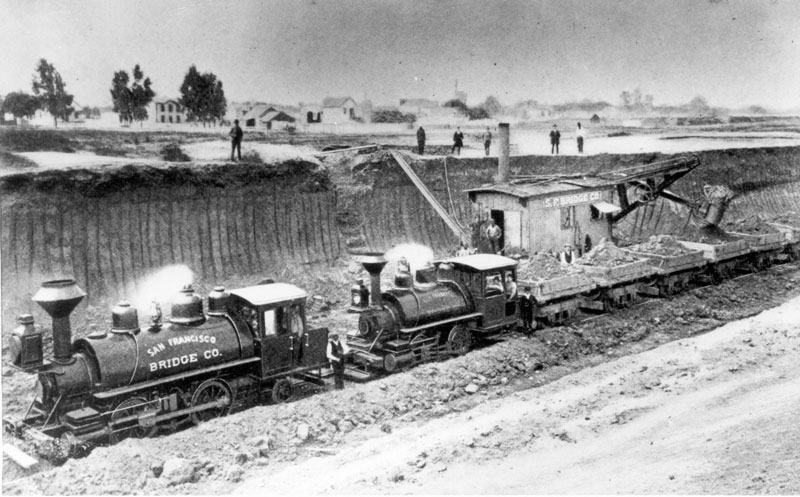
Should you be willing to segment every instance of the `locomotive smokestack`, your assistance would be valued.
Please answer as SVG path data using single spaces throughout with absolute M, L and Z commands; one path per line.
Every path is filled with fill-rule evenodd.
M 84 291 L 78 287 L 74 279 L 64 279 L 44 282 L 39 290 L 32 299 L 40 305 L 53 319 L 53 339 L 54 361 L 59 362 L 68 362 L 71 358 L 71 328 L 69 318 L 70 314 L 86 295 Z
M 509 123 L 499 123 L 499 151 L 498 168 L 497 183 L 509 182 L 510 164 L 510 128 Z
M 382 307 L 380 276 L 382 270 L 387 262 L 382 253 L 366 253 L 355 257 L 356 261 L 361 263 L 364 268 L 370 275 L 370 280 L 371 286 L 370 291 L 372 298 L 372 302 L 373 306 Z

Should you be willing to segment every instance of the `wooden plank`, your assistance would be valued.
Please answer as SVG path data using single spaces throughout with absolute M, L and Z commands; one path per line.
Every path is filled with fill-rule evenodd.
M 39 464 L 37 460 L 16 447 L 7 443 L 3 443 L 3 454 L 13 461 L 15 463 L 22 468 L 27 470 L 35 467 Z
M 469 239 L 468 233 L 463 232 L 457 223 L 441 205 L 438 201 L 401 155 L 396 151 L 390 151 L 393 157 L 403 170 L 425 199 L 459 239 Z

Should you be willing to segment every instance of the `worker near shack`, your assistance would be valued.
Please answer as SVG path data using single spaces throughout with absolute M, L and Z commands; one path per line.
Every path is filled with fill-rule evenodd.
M 533 323 L 533 301 L 530 294 L 531 290 L 531 286 L 525 286 L 518 299 L 519 303 L 520 315 L 523 325 L 524 332 L 529 333 L 533 331 L 532 321 Z
M 500 227 L 495 223 L 494 219 L 490 217 L 488 220 L 488 225 L 485 230 L 485 233 L 490 245 L 491 253 L 496 254 L 500 249 L 500 239 L 502 235 L 502 231 Z
M 486 130 L 483 134 L 482 136 L 482 140 L 484 144 L 485 150 L 485 156 L 489 156 L 492 137 L 490 130 L 491 129 L 487 126 Z
M 577 124 L 576 135 L 578 151 L 578 153 L 583 153 L 584 138 L 585 134 L 581 124 L 579 121 Z
M 553 128 L 550 132 L 551 154 L 556 153 L 554 154 L 559 154 L 560 133 L 556 124 L 554 123 Z
M 573 264 L 576 258 L 577 258 L 577 254 L 573 252 L 572 244 L 568 243 L 564 245 L 564 250 L 560 252 L 558 256 L 559 260 L 562 264 Z
M 238 160 L 241 161 L 241 144 L 243 137 L 243 131 L 239 125 L 239 120 L 234 120 L 234 126 L 230 129 L 229 135 L 231 138 L 232 149 L 231 150 L 231 161 L 234 161 L 234 152 L 238 150 Z
M 425 144 L 426 140 L 426 135 L 425 131 L 421 125 L 416 132 L 418 149 L 418 155 L 424 155 Z
M 344 388 L 344 358 L 349 352 L 349 347 L 339 340 L 339 333 L 335 331 L 331 333 L 327 348 L 327 352 L 326 354 L 334 373 L 335 387 L 338 391 Z
M 464 137 L 463 132 L 462 133 L 459 126 L 453 136 L 453 144 L 452 149 L 450 154 L 455 153 L 456 149 L 459 149 L 457 155 L 461 156 L 460 155 L 461 148 L 463 147 L 463 141 Z

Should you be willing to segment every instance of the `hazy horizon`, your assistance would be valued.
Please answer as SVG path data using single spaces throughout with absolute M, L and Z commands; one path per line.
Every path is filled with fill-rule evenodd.
M 36 63 L 42 57 L 56 66 L 79 105 L 109 106 L 112 73 L 139 64 L 159 97 L 175 97 L 190 65 L 221 78 L 228 101 L 258 100 L 290 105 L 320 101 L 327 96 L 351 96 L 358 101 L 368 98 L 378 105 L 397 105 L 399 98 L 427 98 L 443 102 L 454 96 L 455 80 L 473 106 L 493 94 L 505 105 L 529 99 L 551 104 L 587 99 L 618 104 L 621 91 L 638 89 L 654 96 L 654 105 L 680 105 L 701 94 L 712 106 L 739 108 L 757 104 L 775 110 L 800 109 L 800 2 L 781 0 L 748 1 L 704 0 L 609 1 L 446 1 L 287 0 L 193 1 L 100 0 L 63 2 L 39 0 L 0 0 L 0 95 L 21 90 L 29 93 Z

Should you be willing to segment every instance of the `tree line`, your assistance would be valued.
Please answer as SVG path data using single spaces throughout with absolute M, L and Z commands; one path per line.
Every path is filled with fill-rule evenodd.
M 32 95 L 21 90 L 7 94 L 0 104 L 0 111 L 11 114 L 16 118 L 33 118 L 38 110 L 46 110 L 52 115 L 56 128 L 59 120 L 67 123 L 71 115 L 75 114 L 74 96 L 67 92 L 65 81 L 53 65 L 43 58 L 37 64 L 31 87 Z M 177 102 L 185 108 L 187 122 L 200 122 L 204 125 L 215 123 L 223 118 L 227 110 L 227 105 L 222 82 L 212 72 L 200 73 L 193 64 L 187 72 L 179 90 L 181 95 Z M 130 76 L 125 70 L 116 71 L 112 78 L 110 91 L 114 111 L 118 114 L 120 122 L 130 124 L 135 121 L 142 122 L 148 119 L 148 107 L 156 95 L 151 79 L 145 76 L 139 64 L 135 64 Z M 82 111 L 86 116 L 99 117 L 99 108 L 82 107 Z

